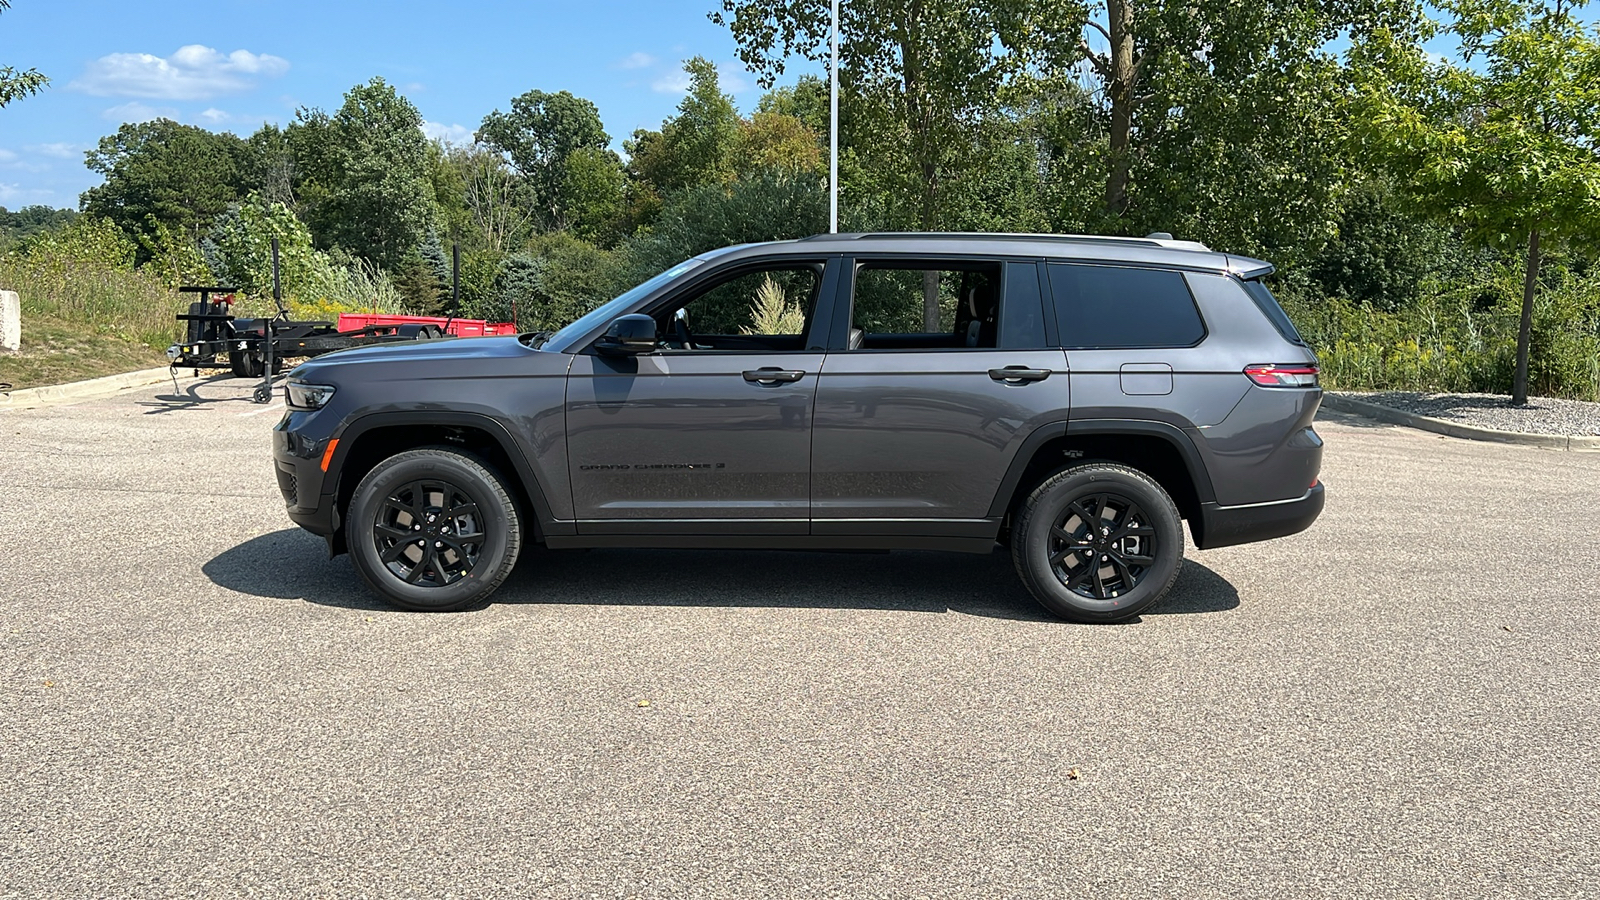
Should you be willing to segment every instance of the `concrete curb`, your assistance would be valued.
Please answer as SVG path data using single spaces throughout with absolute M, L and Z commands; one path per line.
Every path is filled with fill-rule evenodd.
M 1600 452 L 1600 436 L 1532 434 L 1477 427 L 1419 415 L 1325 391 L 1322 403 L 1328 408 L 1390 423 L 1463 439 L 1507 443 L 1561 450 L 1585 452 Z
M 23 389 L 0 394 L 0 409 L 28 409 L 69 404 L 113 396 L 124 391 L 148 386 L 168 381 L 171 377 L 169 367 L 160 367 L 65 384 Z

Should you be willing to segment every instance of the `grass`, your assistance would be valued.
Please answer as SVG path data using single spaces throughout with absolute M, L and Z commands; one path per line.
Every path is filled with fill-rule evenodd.
M 24 315 L 21 351 L 14 353 L 0 352 L 0 383 L 10 383 L 13 390 L 64 383 L 160 366 L 167 362 L 164 354 L 143 343 L 112 334 L 97 333 L 73 322 L 52 317 Z

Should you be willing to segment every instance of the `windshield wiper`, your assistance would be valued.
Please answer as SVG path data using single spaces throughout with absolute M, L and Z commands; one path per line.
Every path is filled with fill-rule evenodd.
M 553 332 L 545 331 L 540 331 L 524 337 L 524 343 L 532 349 L 539 349 L 553 336 Z

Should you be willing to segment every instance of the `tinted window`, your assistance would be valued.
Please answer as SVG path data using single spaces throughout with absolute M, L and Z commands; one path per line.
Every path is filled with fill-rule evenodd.
M 1293 343 L 1304 345 L 1304 341 L 1292 322 L 1266 286 L 1258 281 L 1244 282 L 1244 287 L 1261 310 L 1285 338 Z
M 1062 347 L 1073 349 L 1100 349 L 1192 346 L 1204 338 L 1205 328 L 1182 274 L 1174 271 L 1067 264 L 1050 264 L 1049 275 Z
M 973 262 L 920 264 L 911 262 L 865 261 L 857 268 L 854 282 L 850 348 L 864 351 L 883 350 L 995 348 L 998 344 L 997 326 L 1001 303 L 1001 267 L 999 263 Z

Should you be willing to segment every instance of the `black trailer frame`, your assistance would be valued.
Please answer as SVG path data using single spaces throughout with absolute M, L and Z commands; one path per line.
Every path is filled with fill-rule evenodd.
M 263 379 L 252 395 L 255 402 L 264 404 L 271 400 L 276 376 L 281 373 L 285 359 L 311 357 L 358 346 L 445 338 L 449 319 L 443 327 L 433 324 L 372 325 L 341 332 L 329 321 L 293 321 L 282 302 L 277 239 L 272 239 L 273 298 L 278 311 L 269 318 L 238 318 L 232 314 L 232 296 L 238 289 L 224 286 L 182 286 L 178 293 L 200 295 L 177 320 L 186 323 L 185 340 L 167 349 L 170 368 L 230 369 L 236 377 Z M 455 304 L 459 303 L 458 275 L 453 290 Z M 459 273 L 459 247 L 454 260 Z

